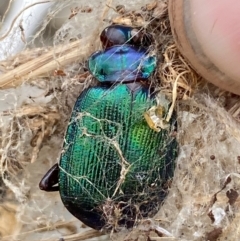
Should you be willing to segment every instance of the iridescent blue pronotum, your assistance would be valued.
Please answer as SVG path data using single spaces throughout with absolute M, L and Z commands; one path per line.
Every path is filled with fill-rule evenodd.
M 167 189 L 167 181 L 173 176 L 174 163 L 177 153 L 177 142 L 171 134 L 176 126 L 175 120 L 171 119 L 168 129 L 163 129 L 159 132 L 150 129 L 144 118 L 144 113 L 156 103 L 148 85 L 147 80 L 156 67 L 156 56 L 149 49 L 151 36 L 140 31 L 136 32 L 133 28 L 119 25 L 114 25 L 105 29 L 101 34 L 104 50 L 95 53 L 88 59 L 88 67 L 90 72 L 99 82 L 99 86 L 87 88 L 78 98 L 73 109 L 66 133 L 63 149 L 59 164 L 54 165 L 43 178 L 39 184 L 40 188 L 46 191 L 59 191 L 63 202 L 68 211 L 84 223 L 94 229 L 113 228 L 123 225 L 129 227 L 133 226 L 137 219 L 154 215 L 158 209 Z

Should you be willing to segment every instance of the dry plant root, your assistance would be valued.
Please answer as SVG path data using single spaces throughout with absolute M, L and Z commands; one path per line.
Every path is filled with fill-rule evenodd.
M 31 160 L 30 162 L 32 163 L 36 161 L 38 154 L 41 148 L 41 146 L 44 140 L 45 140 L 52 135 L 55 129 L 55 127 L 60 119 L 60 114 L 58 113 L 56 108 L 45 107 L 39 106 L 33 106 L 27 105 L 10 113 L 9 111 L 3 113 L 4 115 L 13 114 L 15 119 L 22 120 L 23 122 L 23 126 L 30 129 L 32 132 L 32 138 L 30 142 L 31 146 L 33 147 Z
M 170 232 L 156 224 L 150 219 L 148 219 L 141 221 L 142 222 L 138 225 L 137 229 L 132 230 L 132 232 L 128 234 L 128 235 L 124 237 L 124 241 L 133 240 L 140 240 L 149 241 L 153 240 L 170 241 L 177 241 L 178 239 L 173 236 Z
M 18 221 L 16 215 L 17 211 L 17 207 L 13 204 L 10 202 L 5 202 L 0 204 L 0 236 L 2 241 L 12 240 L 10 239 L 12 238 L 8 236 L 11 235 L 15 233 L 18 233 L 21 227 L 21 225 Z

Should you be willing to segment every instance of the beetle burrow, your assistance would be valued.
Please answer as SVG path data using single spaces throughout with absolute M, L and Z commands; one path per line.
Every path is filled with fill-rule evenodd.
M 76 101 L 65 136 L 65 141 L 63 147 L 64 151 L 61 155 L 59 163 L 54 165 L 45 175 L 39 185 L 42 190 L 49 191 L 59 191 L 63 203 L 69 212 L 88 226 L 98 230 L 105 229 L 116 229 L 120 226 L 132 227 L 139 218 L 153 216 L 159 208 L 167 190 L 166 183 L 173 177 L 174 164 L 178 151 L 177 141 L 171 133 L 176 126 L 176 121 L 175 117 L 170 120 L 169 127 L 156 132 L 149 127 L 143 115 L 146 111 L 156 104 L 154 95 L 146 84 L 143 84 L 154 71 L 157 63 L 156 56 L 146 47 L 141 46 L 142 41 L 130 41 L 133 28 L 114 24 L 111 28 L 112 34 L 121 32 L 125 44 L 119 44 L 112 35 L 109 41 L 106 28 L 101 35 L 104 49 L 91 55 L 88 61 L 89 72 L 100 82 L 98 86 L 88 88 L 81 93 Z M 145 38 L 145 34 L 139 31 L 138 36 Z M 110 47 L 106 42 L 111 42 Z M 150 35 L 146 34 L 148 40 Z

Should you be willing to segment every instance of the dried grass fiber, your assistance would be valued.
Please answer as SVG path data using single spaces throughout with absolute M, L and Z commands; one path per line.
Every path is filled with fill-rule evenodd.
M 7 103 L 9 96 L 15 98 L 17 104 L 12 104 L 10 108 L 2 110 L 0 114 L 0 169 L 5 188 L 1 192 L 2 198 L 0 208 L 0 217 L 4 216 L 4 222 L 0 221 L 0 230 L 3 240 L 27 240 L 57 241 L 62 236 L 66 241 L 83 240 L 100 236 L 98 240 L 194 240 L 198 241 L 205 240 L 239 240 L 240 204 L 239 200 L 240 184 L 240 150 L 239 97 L 223 91 L 207 83 L 193 71 L 176 49 L 171 33 L 167 13 L 167 2 L 163 0 L 152 2 L 144 6 L 145 11 L 138 9 L 124 13 L 115 13 L 112 18 L 112 22 L 123 23 L 145 27 L 153 33 L 156 43 L 156 47 L 161 61 L 152 82 L 156 90 L 164 92 L 173 101 L 169 116 L 174 108 L 178 112 L 178 138 L 180 146 L 180 151 L 172 184 L 168 196 L 159 212 L 153 219 L 145 220 L 132 230 L 127 230 L 107 236 L 85 227 L 65 211 L 58 194 L 45 194 L 37 189 L 38 182 L 49 167 L 55 163 L 61 151 L 64 133 L 73 104 L 82 89 L 94 83 L 89 75 L 84 71 L 83 64 L 87 57 L 100 46 L 96 40 L 104 24 L 102 20 L 106 17 L 110 8 L 106 7 L 102 12 L 102 16 L 98 19 L 98 23 L 90 32 L 89 36 L 71 42 L 69 36 L 65 43 L 53 47 L 35 48 L 24 51 L 13 57 L 1 62 L 0 95 L 1 101 Z M 27 98 L 20 101 L 20 97 L 28 92 L 32 94 L 31 98 Z M 111 2 L 106 3 L 111 7 Z M 5 220 L 10 220 L 11 225 Z

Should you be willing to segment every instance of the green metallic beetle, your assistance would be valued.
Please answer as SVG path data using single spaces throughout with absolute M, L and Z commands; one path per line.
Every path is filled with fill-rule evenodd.
M 105 49 L 95 53 L 88 59 L 88 67 L 93 76 L 99 80 L 99 86 L 88 88 L 79 96 L 75 104 L 65 137 L 63 149 L 59 164 L 55 164 L 42 179 L 39 185 L 42 190 L 49 191 L 59 191 L 63 203 L 70 213 L 87 225 L 98 230 L 115 228 L 121 226 L 132 227 L 139 218 L 155 215 L 166 193 L 167 181 L 172 177 L 174 169 L 174 161 L 177 155 L 177 142 L 171 134 L 176 126 L 176 119 L 171 119 L 168 129 L 163 129 L 159 132 L 150 129 L 143 115 L 151 107 L 157 104 L 149 88 L 145 83 L 156 67 L 156 56 L 150 53 L 147 48 L 141 47 L 141 42 L 145 38 L 149 39 L 149 35 L 139 34 L 138 40 L 131 42 L 132 28 L 119 25 L 113 25 L 104 30 L 101 36 Z

